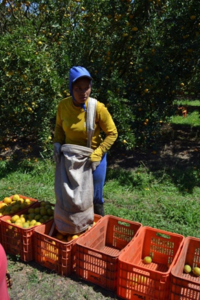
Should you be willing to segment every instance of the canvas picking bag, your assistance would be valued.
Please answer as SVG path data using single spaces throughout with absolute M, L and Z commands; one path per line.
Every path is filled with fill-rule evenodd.
M 92 169 L 88 159 L 93 151 L 90 147 L 91 145 L 91 139 L 94 132 L 96 109 L 96 99 L 90 98 L 88 102 L 87 113 L 87 124 L 86 122 L 88 136 L 87 147 L 77 145 L 67 144 L 62 145 L 61 149 L 62 155 L 59 163 L 56 164 L 55 183 L 55 187 L 56 203 L 54 211 L 54 220 L 57 230 L 61 233 L 76 234 L 84 231 L 92 224 L 94 219 L 93 200 L 93 195 L 94 193 Z

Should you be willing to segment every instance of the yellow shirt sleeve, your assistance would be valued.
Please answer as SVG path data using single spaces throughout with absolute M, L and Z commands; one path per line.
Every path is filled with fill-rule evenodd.
M 114 143 L 118 136 L 118 134 L 117 129 L 113 120 L 110 114 L 107 109 L 103 103 L 97 102 L 96 120 L 96 124 L 95 128 L 100 128 L 105 134 L 105 138 L 102 142 L 102 138 L 98 146 L 96 147 L 91 155 L 91 161 L 100 161 L 102 157 L 111 147 Z M 94 134 L 93 140 L 97 139 L 97 134 Z M 93 148 L 93 144 L 92 142 L 92 146 Z

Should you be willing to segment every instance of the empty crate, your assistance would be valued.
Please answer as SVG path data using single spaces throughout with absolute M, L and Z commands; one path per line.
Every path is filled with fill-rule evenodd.
M 91 282 L 110 290 L 115 291 L 117 282 L 118 261 L 118 257 L 122 249 L 124 249 L 130 241 L 136 237 L 142 225 L 139 223 L 123 219 L 115 216 L 107 215 L 101 219 L 95 227 L 91 229 L 91 231 L 85 234 L 77 240 L 76 247 L 76 274 L 83 279 Z

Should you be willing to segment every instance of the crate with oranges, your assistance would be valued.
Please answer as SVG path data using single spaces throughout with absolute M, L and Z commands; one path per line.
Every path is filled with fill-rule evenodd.
M 54 228 L 53 232 L 51 236 L 49 234 L 51 230 L 53 223 L 53 219 L 45 224 L 35 227 L 34 234 L 34 249 L 35 261 L 41 265 L 55 272 L 60 275 L 68 276 L 75 271 L 76 263 L 75 251 L 76 247 L 76 242 L 80 236 L 85 233 L 73 235 L 66 234 L 68 235 L 63 235 Z M 101 216 L 97 215 L 94 215 L 94 222 L 89 226 L 88 230 L 93 226 L 100 220 Z
M 24 209 L 20 213 L 12 215 L 8 215 L 1 217 L 1 242 L 6 252 L 6 253 L 14 255 L 19 255 L 20 259 L 26 262 L 30 261 L 34 259 L 33 242 L 33 237 L 34 229 L 38 226 L 49 221 L 49 220 L 53 220 L 54 210 L 54 206 L 48 202 L 43 201 L 41 202 L 36 202 L 29 208 Z

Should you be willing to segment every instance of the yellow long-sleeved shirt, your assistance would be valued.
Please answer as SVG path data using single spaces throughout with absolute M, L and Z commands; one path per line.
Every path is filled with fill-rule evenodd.
M 68 97 L 60 101 L 57 111 L 56 118 L 56 122 L 53 143 L 57 142 L 61 144 L 74 144 L 84 146 L 86 147 L 87 143 L 86 116 L 84 109 L 74 105 L 72 97 Z M 104 153 L 108 151 L 115 141 L 118 135 L 116 127 L 112 118 L 110 114 L 104 104 L 98 101 L 97 100 L 96 114 L 95 125 L 95 129 L 94 134 L 92 140 L 92 149 L 95 149 L 91 155 L 91 161 L 100 161 Z M 100 133 L 101 129 L 105 134 L 106 136 L 104 140 L 102 138 Z M 87 109 L 88 98 L 85 104 Z

